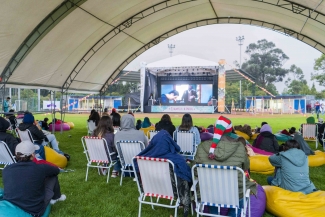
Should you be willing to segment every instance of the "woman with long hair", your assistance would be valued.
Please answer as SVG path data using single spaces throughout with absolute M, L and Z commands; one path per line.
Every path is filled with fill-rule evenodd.
M 176 129 L 171 120 L 170 116 L 168 114 L 164 114 L 161 118 L 161 120 L 155 125 L 155 129 L 156 131 L 165 130 L 173 137 L 173 133 L 175 130 Z
M 149 118 L 147 117 L 145 117 L 144 120 L 141 125 L 141 128 L 146 128 L 151 126 L 152 125 Z
M 193 122 L 192 118 L 190 114 L 187 113 L 183 115 L 182 122 L 180 126 L 176 128 L 176 131 L 184 131 L 193 132 L 195 136 L 195 144 L 197 145 L 201 143 L 200 133 L 199 132 L 197 128 L 193 126 Z M 175 139 L 177 142 L 177 134 L 175 134 Z
M 96 111 L 92 112 L 92 113 L 89 117 L 88 122 L 91 121 L 93 121 L 94 122 L 96 127 L 97 127 L 100 120 L 100 116 L 98 112 Z

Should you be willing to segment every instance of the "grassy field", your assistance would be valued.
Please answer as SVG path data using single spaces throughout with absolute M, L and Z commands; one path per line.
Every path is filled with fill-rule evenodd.
M 71 159 L 67 168 L 73 170 L 73 172 L 60 173 L 59 177 L 62 193 L 66 194 L 67 198 L 65 202 L 59 202 L 52 207 L 51 216 L 55 217 L 100 216 L 132 217 L 137 216 L 138 208 L 138 199 L 139 193 L 135 182 L 130 178 L 124 178 L 122 188 L 119 184 L 120 178 L 111 178 L 107 185 L 105 176 L 99 176 L 96 169 L 90 169 L 87 183 L 85 182 L 86 160 L 81 142 L 81 137 L 87 134 L 86 122 L 88 115 L 78 114 L 70 114 L 66 116 L 65 121 L 70 121 L 75 123 L 75 129 L 65 132 L 56 134 L 61 150 L 71 155 Z M 272 127 L 274 132 L 287 128 L 294 127 L 298 128 L 300 124 L 305 122 L 306 117 L 299 115 L 250 116 L 238 115 L 229 116 L 234 125 L 243 124 L 250 124 L 252 127 L 259 126 L 262 121 L 267 121 Z M 323 179 L 325 175 L 325 166 L 310 168 L 310 177 L 318 189 L 325 190 L 325 185 Z M 142 207 L 142 217 L 148 217 L 157 216 L 168 217 L 173 214 L 173 210 L 156 207 L 154 211 L 147 204 Z M 207 126 L 214 123 L 219 114 L 207 116 L 203 115 L 194 115 L 194 124 L 198 126 Z M 251 174 L 252 178 L 262 185 L 266 185 L 266 179 L 267 175 Z M 180 124 L 182 115 L 172 115 L 172 121 L 176 126 Z M 161 115 L 156 115 L 149 119 L 154 123 L 159 121 Z M 152 117 L 146 114 L 136 114 L 136 119 L 143 119 L 144 116 Z M 45 115 L 36 115 L 36 119 L 43 119 Z M 315 150 L 315 143 L 310 143 L 311 147 Z M 266 212 L 263 216 L 272 216 Z M 1 178 L 0 186 L 3 187 Z M 179 210 L 179 216 L 181 216 L 181 210 Z

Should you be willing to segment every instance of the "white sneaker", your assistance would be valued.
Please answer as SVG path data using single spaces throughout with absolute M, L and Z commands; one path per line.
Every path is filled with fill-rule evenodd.
M 118 177 L 119 174 L 118 171 L 113 170 L 112 173 L 111 177 L 114 178 Z
M 107 176 L 107 169 L 105 168 L 99 168 L 99 170 L 100 174 L 105 176 L 106 174 Z
M 61 194 L 60 198 L 56 199 L 51 199 L 50 204 L 53 205 L 57 202 L 59 201 L 63 201 L 66 200 L 66 195 L 62 194 Z

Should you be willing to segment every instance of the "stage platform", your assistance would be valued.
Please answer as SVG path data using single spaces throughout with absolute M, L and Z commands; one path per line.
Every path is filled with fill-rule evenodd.
M 164 105 L 158 106 L 160 105 L 155 105 L 153 106 L 144 106 L 144 112 L 147 113 L 191 113 L 204 113 L 211 114 L 215 112 L 215 107 L 213 106 L 202 106 L 190 105 L 182 106 L 168 105 Z

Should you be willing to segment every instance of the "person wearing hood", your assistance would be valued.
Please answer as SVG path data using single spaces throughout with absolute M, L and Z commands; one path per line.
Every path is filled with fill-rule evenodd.
M 258 148 L 265 151 L 273 153 L 278 153 L 279 151 L 279 145 L 276 138 L 274 134 L 272 134 L 272 130 L 270 126 L 267 124 L 265 124 L 261 127 L 260 132 L 260 133 L 254 141 L 253 143 L 253 147 Z
M 301 192 L 307 194 L 317 190 L 309 177 L 309 173 L 308 158 L 305 153 L 301 150 L 298 142 L 294 140 L 288 140 L 283 146 L 283 151 L 277 154 L 275 154 L 269 157 L 270 162 L 276 169 L 274 177 L 268 177 L 267 181 L 269 185 L 277 186 L 290 191 L 297 192 Z
M 141 128 L 147 128 L 152 126 L 152 125 L 149 118 L 147 117 L 145 117 L 144 120 L 141 125 Z
M 168 114 L 164 114 L 161 118 L 161 119 L 155 126 L 155 130 L 158 131 L 163 130 L 161 129 L 166 130 L 173 138 L 173 134 L 176 129 L 171 120 L 170 116 Z
M 12 155 L 15 156 L 15 149 L 19 142 L 12 134 L 6 133 L 6 130 L 9 128 L 10 124 L 9 122 L 2 117 L 0 117 L 0 141 L 2 141 L 6 143 Z
M 182 155 L 178 154 L 180 151 L 180 147 L 173 139 L 168 132 L 164 130 L 160 130 L 152 139 L 149 146 L 139 153 L 138 156 L 146 157 L 161 158 L 167 159 L 173 162 L 174 166 L 174 172 L 176 173 L 177 181 L 177 186 L 179 194 L 180 203 L 184 206 L 184 212 L 183 216 L 187 217 L 189 213 L 191 201 L 190 196 L 190 188 L 192 180 L 191 169 Z M 175 180 L 173 179 L 174 175 L 171 175 L 173 186 L 175 186 Z M 138 171 L 137 165 L 135 165 L 135 169 Z
M 195 164 L 208 164 L 212 165 L 235 166 L 241 168 L 242 170 L 249 171 L 250 167 L 250 163 L 246 149 L 246 143 L 245 139 L 241 137 L 235 138 L 232 134 L 232 124 L 230 120 L 224 116 L 220 116 L 217 120 L 214 127 L 214 135 L 212 141 L 210 140 L 202 142 L 198 147 L 194 160 Z M 250 180 L 248 173 L 247 171 L 245 177 L 246 185 L 246 189 L 250 189 L 252 193 L 258 197 L 257 193 L 257 184 Z M 244 196 L 243 193 L 243 186 L 242 175 L 238 173 L 238 182 L 239 192 L 240 206 L 242 206 Z M 217 214 L 219 208 L 210 206 L 209 209 L 210 213 Z M 229 209 L 227 216 L 236 216 L 235 209 Z M 251 203 L 251 210 L 257 208 Z M 237 212 L 240 213 L 240 210 Z

